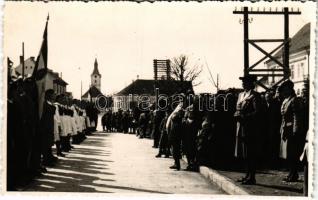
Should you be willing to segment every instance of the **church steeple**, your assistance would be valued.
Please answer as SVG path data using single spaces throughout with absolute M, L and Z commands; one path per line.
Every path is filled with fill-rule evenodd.
M 91 75 L 91 86 L 95 86 L 100 92 L 101 90 L 101 74 L 99 72 L 98 67 L 98 63 L 96 58 L 95 57 L 94 68 L 94 69 Z
M 98 65 L 97 58 L 95 58 L 94 67 L 94 71 L 93 69 L 92 75 L 97 75 L 101 76 L 100 72 L 99 74 Z

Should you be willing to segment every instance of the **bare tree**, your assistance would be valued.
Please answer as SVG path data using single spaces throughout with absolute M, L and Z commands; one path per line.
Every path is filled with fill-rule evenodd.
M 181 81 L 190 81 L 194 84 L 192 85 L 198 85 L 201 83 L 193 83 L 199 76 L 202 71 L 202 67 L 198 65 L 195 65 L 190 67 L 188 61 L 188 56 L 184 55 L 179 55 L 181 56 L 172 58 L 171 65 L 171 75 L 173 79 Z

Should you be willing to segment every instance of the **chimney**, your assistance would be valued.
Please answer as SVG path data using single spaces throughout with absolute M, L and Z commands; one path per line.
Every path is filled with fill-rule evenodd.
M 139 75 L 137 75 L 137 81 L 139 79 Z
M 36 57 L 32 56 L 30 57 L 31 61 L 35 62 L 35 58 Z

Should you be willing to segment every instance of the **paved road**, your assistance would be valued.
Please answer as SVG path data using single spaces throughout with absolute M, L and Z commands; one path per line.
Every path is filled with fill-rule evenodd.
M 66 157 L 60 159 L 57 165 L 53 168 L 48 168 L 48 173 L 33 182 L 27 189 L 29 191 L 48 191 L 71 192 L 95 192 L 118 193 L 178 193 L 183 194 L 187 193 L 200 194 L 222 194 L 223 192 L 203 178 L 199 173 L 183 171 L 175 171 L 168 168 L 173 163 L 172 159 L 162 158 L 154 158 L 158 150 L 152 148 L 152 140 L 146 139 L 139 139 L 134 135 L 115 133 L 96 133 L 89 137 L 80 145 L 74 145 L 75 149 L 68 153 Z

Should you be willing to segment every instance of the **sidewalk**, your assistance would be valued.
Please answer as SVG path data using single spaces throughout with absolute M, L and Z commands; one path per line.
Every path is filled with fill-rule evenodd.
M 257 184 L 255 185 L 242 185 L 235 181 L 245 175 L 241 172 L 217 170 L 215 170 L 204 166 L 200 166 L 200 173 L 212 182 L 216 184 L 226 192 L 230 194 L 243 195 L 249 195 L 247 194 L 255 195 L 259 195 L 292 196 L 302 196 L 303 175 L 304 174 L 300 173 L 300 181 L 292 183 L 282 182 L 283 178 L 287 176 L 288 172 L 279 171 L 275 170 L 262 170 L 258 171 L 256 176 Z

